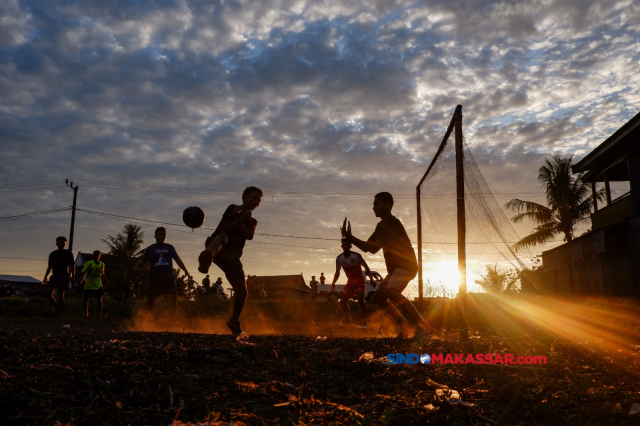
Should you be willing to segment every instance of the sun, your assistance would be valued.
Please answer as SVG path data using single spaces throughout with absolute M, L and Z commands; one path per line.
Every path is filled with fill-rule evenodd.
M 454 296 L 458 293 L 459 287 L 460 276 L 458 272 L 458 266 L 457 261 L 447 261 L 443 262 L 430 262 L 424 264 L 423 273 L 423 281 L 426 293 L 436 296 Z

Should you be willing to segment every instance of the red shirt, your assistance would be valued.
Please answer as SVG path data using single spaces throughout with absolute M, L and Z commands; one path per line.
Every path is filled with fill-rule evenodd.
M 362 273 L 362 266 L 360 261 L 362 258 L 360 254 L 355 252 L 350 252 L 350 254 L 347 258 L 343 253 L 338 256 L 336 260 L 337 264 L 341 266 L 347 276 L 347 285 L 352 284 L 364 285 L 366 283 L 364 277 Z
M 255 218 L 251 218 L 247 223 L 239 223 L 235 229 L 224 231 L 224 228 L 238 217 L 240 213 L 241 206 L 231 204 L 226 210 L 218 226 L 212 235 L 215 236 L 221 233 L 226 233 L 228 237 L 228 241 L 223 248 L 231 252 L 236 257 L 239 259 L 242 255 L 244 246 L 247 239 L 252 240 L 257 226 L 257 221 Z M 249 238 L 245 237 L 244 233 L 239 228 L 242 227 L 249 232 Z

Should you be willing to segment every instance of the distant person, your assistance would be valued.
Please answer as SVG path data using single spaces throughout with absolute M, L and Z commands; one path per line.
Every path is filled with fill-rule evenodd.
M 250 275 L 248 275 L 246 281 L 247 297 L 248 299 L 252 299 L 254 295 L 253 296 L 254 278 Z
M 203 279 L 202 284 L 205 289 L 207 292 L 210 291 L 211 287 L 211 284 L 210 280 L 209 275 L 205 275 L 207 276 Z
M 91 298 L 96 298 L 98 303 L 98 318 L 102 318 L 103 304 L 103 287 L 102 280 L 109 282 L 105 274 L 105 264 L 100 261 L 101 255 L 100 251 L 97 250 L 93 252 L 93 259 L 84 264 L 82 271 L 87 277 L 85 281 L 83 294 L 84 304 L 84 318 L 89 318 L 89 303 Z M 124 299 L 124 292 L 122 292 L 122 299 Z
M 146 306 L 149 311 L 152 310 L 156 298 L 161 295 L 167 295 L 170 299 L 170 314 L 174 317 L 177 307 L 177 293 L 176 282 L 173 271 L 173 259 L 187 276 L 191 277 L 186 267 L 178 255 L 175 249 L 172 245 L 166 243 L 167 233 L 165 227 L 160 227 L 155 230 L 154 236 L 157 242 L 147 247 L 135 268 L 136 272 L 140 270 L 144 263 L 150 261 L 149 274 L 149 283 L 147 291 L 147 301 Z
M 217 294 L 226 297 L 222 284 L 223 282 L 221 277 L 218 277 L 216 281 L 213 285 L 211 290 L 213 294 Z
M 312 276 L 310 281 L 311 295 L 312 300 L 316 301 L 314 300 L 317 298 L 318 292 L 318 281 L 314 278 L 316 278 L 316 276 Z
M 212 263 L 216 264 L 225 274 L 235 293 L 231 318 L 225 323 L 234 336 L 238 337 L 244 334 L 239 319 L 248 293 L 243 266 L 240 260 L 246 241 L 253 239 L 257 225 L 257 220 L 252 217 L 252 212 L 260 205 L 263 194 L 262 190 L 254 186 L 249 186 L 243 192 L 241 205 L 232 204 L 226 209 L 218 226 L 211 236 L 205 242 L 205 249 L 198 258 L 200 272 L 207 273 Z
M 320 280 L 320 284 L 324 286 L 325 285 L 325 281 L 326 279 L 323 272 L 322 271 L 319 279 Z M 335 287 L 334 288 L 333 286 L 332 291 L 335 291 Z
M 340 328 L 351 323 L 350 310 L 348 303 L 349 299 L 356 297 L 359 303 L 359 307 L 361 318 L 361 325 L 358 327 L 364 330 L 367 326 L 367 315 L 368 311 L 366 303 L 364 299 L 366 283 L 362 271 L 363 266 L 372 283 L 375 283 L 369 267 L 363 258 L 359 253 L 351 251 L 352 244 L 347 239 L 343 238 L 341 244 L 343 251 L 336 259 L 336 269 L 331 287 L 335 289 L 335 284 L 340 276 L 340 271 L 342 268 L 347 276 L 347 283 L 340 296 L 339 302 L 342 308 L 343 314 L 343 319 L 340 324 Z
M 69 283 L 73 279 L 75 267 L 75 262 L 72 253 L 65 249 L 68 240 L 63 236 L 56 237 L 56 245 L 58 249 L 50 253 L 48 260 L 48 266 L 42 283 L 49 301 L 54 308 L 56 317 L 61 317 L 63 312 L 65 299 L 65 294 L 69 287 Z M 52 294 L 56 291 L 57 301 Z M 50 279 L 48 277 L 50 272 L 52 272 Z
M 402 293 L 409 283 L 417 274 L 418 269 L 416 257 L 409 238 L 402 223 L 391 212 L 394 203 L 392 195 L 387 192 L 382 192 L 375 195 L 373 203 L 373 209 L 375 216 L 381 219 L 377 225 L 374 232 L 366 242 L 357 238 L 352 235 L 350 222 L 345 218 L 341 230 L 342 235 L 360 249 L 375 254 L 382 248 L 388 274 L 382 281 L 376 290 L 373 300 L 382 310 L 396 321 L 400 329 L 399 337 L 407 337 L 411 330 L 411 326 L 395 306 L 399 308 L 418 325 L 414 335 L 415 339 L 429 335 L 434 332 L 432 328 L 426 324 L 422 317 L 415 307 Z

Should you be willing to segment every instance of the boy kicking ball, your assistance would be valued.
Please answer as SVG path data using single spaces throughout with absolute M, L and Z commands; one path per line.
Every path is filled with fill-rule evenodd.
M 407 338 L 411 331 L 411 326 L 397 308 L 413 320 L 417 327 L 414 336 L 414 340 L 433 334 L 434 330 L 425 322 L 415 307 L 402 293 L 409 283 L 417 274 L 418 269 L 416 257 L 402 222 L 390 213 L 394 203 L 392 195 L 387 192 L 382 192 L 375 195 L 373 203 L 373 209 L 375 216 L 381 219 L 374 232 L 366 242 L 357 238 L 352 235 L 350 222 L 345 218 L 341 231 L 343 237 L 365 252 L 376 253 L 382 248 L 388 274 L 378 286 L 372 300 L 388 315 L 395 320 L 401 330 L 398 337 Z
M 204 274 L 208 273 L 211 264 L 215 263 L 225 274 L 234 291 L 233 312 L 231 318 L 225 323 L 235 337 L 246 336 L 241 327 L 239 319 L 247 296 L 247 291 L 243 266 L 240 260 L 243 253 L 243 249 L 247 240 L 252 240 L 257 226 L 257 220 L 252 217 L 252 213 L 260 204 L 263 194 L 262 190 L 251 185 L 245 189 L 242 195 L 242 205 L 231 204 L 226 210 L 218 226 L 211 236 L 205 241 L 205 249 L 198 258 L 199 266 L 198 270 Z
M 358 327 L 365 330 L 367 326 L 367 315 L 368 311 L 364 296 L 366 284 L 362 272 L 363 266 L 370 279 L 373 286 L 375 286 L 375 281 L 367 264 L 359 253 L 351 251 L 352 244 L 348 240 L 343 238 L 341 244 L 343 251 L 336 259 L 336 269 L 332 284 L 333 288 L 340 275 L 340 270 L 344 269 L 347 279 L 347 283 L 342 292 L 339 301 L 344 315 L 340 327 L 344 326 L 351 323 L 350 310 L 348 303 L 349 299 L 356 297 L 359 303 L 361 319 L 361 325 Z

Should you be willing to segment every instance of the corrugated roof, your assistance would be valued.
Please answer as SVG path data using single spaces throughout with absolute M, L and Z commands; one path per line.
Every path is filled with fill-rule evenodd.
M 7 281 L 15 282 L 34 283 L 41 284 L 41 281 L 34 278 L 30 276 L 26 276 L 6 275 L 0 275 L 0 280 Z
M 279 290 L 290 289 L 306 291 L 310 291 L 310 288 L 306 284 L 302 274 L 298 275 L 267 276 L 257 276 L 257 279 L 262 282 L 265 290 Z

